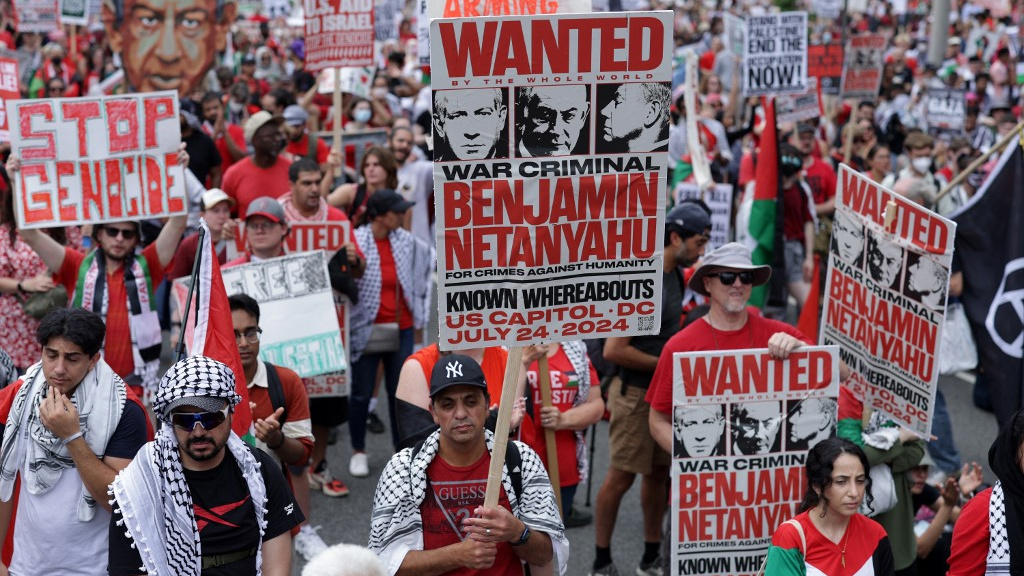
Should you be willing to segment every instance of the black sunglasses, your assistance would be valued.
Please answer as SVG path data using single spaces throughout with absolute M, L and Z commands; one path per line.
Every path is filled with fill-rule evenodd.
M 205 431 L 211 430 L 222 424 L 226 419 L 229 408 L 225 407 L 222 411 L 189 413 L 185 412 L 171 414 L 171 420 L 174 426 L 190 433 L 193 431 L 196 424 L 201 425 Z
M 126 240 L 134 240 L 137 236 L 137 232 L 133 229 L 123 229 L 107 227 L 103 227 L 103 231 L 111 238 L 117 238 L 119 235 Z
M 717 277 L 721 281 L 723 285 L 729 286 L 733 285 L 737 277 L 743 285 L 751 285 L 753 282 L 753 275 L 749 272 L 720 272 L 722 273 L 710 274 L 707 276 L 712 277 Z

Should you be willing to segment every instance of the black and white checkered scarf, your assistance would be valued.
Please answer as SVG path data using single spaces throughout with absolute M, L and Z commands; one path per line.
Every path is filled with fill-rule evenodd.
M 989 509 L 989 521 L 990 535 L 986 574 L 1012 574 L 1016 576 L 1024 575 L 1024 480 L 1024 472 L 1021 468 L 1019 455 L 1021 446 L 1024 441 L 1024 409 L 1016 413 L 1000 431 L 989 452 L 989 464 L 999 481 L 992 490 Z
M 189 488 L 184 476 L 179 448 L 170 419 L 170 412 L 184 400 L 199 397 L 224 399 L 233 407 L 241 400 L 235 389 L 235 378 L 230 368 L 220 362 L 201 356 L 193 356 L 175 364 L 164 376 L 157 391 L 153 408 L 162 424 L 156 439 L 143 447 L 131 464 L 118 474 L 111 486 L 112 504 L 119 515 L 117 526 L 125 528 L 144 562 L 140 570 L 152 576 L 197 576 L 201 575 L 202 549 Z M 226 445 L 236 460 L 250 492 L 262 541 L 266 528 L 266 489 L 259 469 L 260 465 L 243 441 L 231 431 Z M 260 574 L 262 556 L 260 547 L 256 557 L 256 574 Z

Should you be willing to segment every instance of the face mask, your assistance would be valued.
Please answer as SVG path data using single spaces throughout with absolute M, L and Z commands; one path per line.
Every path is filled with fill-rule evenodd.
M 59 56 L 57 56 L 52 58 L 51 57 L 51 61 L 54 65 L 58 65 L 58 66 L 62 64 L 63 58 Z
M 243 108 L 242 104 L 234 101 L 229 101 L 228 106 L 230 111 L 234 113 L 240 113 Z
M 380 87 L 373 88 L 371 93 L 374 98 L 385 98 L 388 93 L 388 88 Z
M 976 190 L 980 189 L 984 181 L 985 177 L 983 173 L 975 171 L 970 174 L 967 178 L 967 182 L 970 186 Z
M 361 109 L 354 111 L 353 117 L 355 121 L 361 123 L 365 123 L 369 121 L 373 113 L 369 110 Z
M 913 159 L 911 163 L 914 171 L 920 174 L 924 174 L 929 173 L 932 161 L 930 157 L 922 157 Z

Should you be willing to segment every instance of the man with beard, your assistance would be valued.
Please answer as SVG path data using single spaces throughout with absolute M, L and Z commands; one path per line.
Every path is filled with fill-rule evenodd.
M 419 159 L 413 154 L 414 136 L 410 128 L 402 126 L 392 129 L 388 144 L 394 155 L 398 165 L 398 191 L 405 200 L 415 203 L 406 213 L 406 219 L 403 227 L 431 247 L 435 244 L 435 237 L 432 231 L 432 220 L 430 210 L 433 206 L 433 167 L 431 162 Z
M 153 405 L 160 427 L 155 440 L 144 445 L 133 462 L 116 477 L 111 485 L 114 511 L 109 526 L 108 572 L 110 576 L 135 576 L 141 574 L 197 574 L 220 568 L 220 573 L 261 574 L 265 576 L 289 576 L 292 556 L 290 530 L 304 520 L 288 489 L 279 467 L 269 455 L 244 443 L 231 429 L 232 411 L 241 399 L 235 391 L 235 376 L 226 365 L 203 356 L 193 356 L 174 364 L 162 379 Z
M 250 203 L 260 197 L 269 196 L 275 198 L 289 187 L 288 170 L 291 162 L 280 155 L 286 143 L 281 128 L 284 119 L 280 116 L 272 116 L 269 112 L 261 111 L 249 117 L 244 126 L 245 140 L 252 144 L 253 154 L 235 163 L 224 175 L 222 188 L 235 202 L 236 213 L 240 215 L 246 214 Z
M 661 331 L 656 335 L 609 338 L 604 345 L 604 358 L 620 366 L 621 383 L 610 390 L 608 405 L 611 416 L 609 432 L 610 462 L 608 472 L 597 496 L 595 534 L 596 553 L 592 574 L 596 576 L 617 574 L 611 555 L 611 540 L 620 503 L 638 474 L 642 476 L 641 497 L 644 519 L 644 552 L 637 574 L 653 575 L 661 565 L 659 550 L 662 535 L 661 522 L 668 499 L 666 479 L 670 462 L 671 441 L 661 447 L 655 444 L 647 424 L 649 407 L 643 397 L 654 373 L 662 347 L 680 329 L 683 295 L 683 276 L 679 269 L 692 266 L 703 254 L 710 232 L 710 215 L 694 202 L 684 202 L 666 214 L 663 260 L 664 273 Z

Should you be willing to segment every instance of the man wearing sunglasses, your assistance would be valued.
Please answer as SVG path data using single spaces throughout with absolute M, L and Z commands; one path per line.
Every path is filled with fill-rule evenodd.
M 147 421 L 143 406 L 99 355 L 105 329 L 99 316 L 83 309 L 57 309 L 49 313 L 40 323 L 36 336 L 42 347 L 42 360 L 28 369 L 23 379 L 4 389 L 0 412 L 3 441 L 0 457 L 0 516 L 0 543 L 14 531 L 14 551 L 9 568 L 12 574 L 104 574 L 110 517 L 107 487 L 119 471 L 127 466 L 147 440 Z M 55 554 L 54 543 L 68 544 Z M 8 574 L 7 567 L 0 565 L 0 574 Z M 16 505 L 15 521 L 9 522 Z
M 131 465 L 125 468 L 113 481 L 114 513 L 111 518 L 108 569 L 109 576 L 135 576 L 141 574 L 262 574 L 266 576 L 289 576 L 292 555 L 290 530 L 304 520 L 292 497 L 279 466 L 264 452 L 245 444 L 231 429 L 231 414 L 241 398 L 235 391 L 235 376 L 227 366 L 204 356 L 193 356 L 174 364 L 161 380 L 152 406 L 161 426 L 154 441 L 145 445 Z

